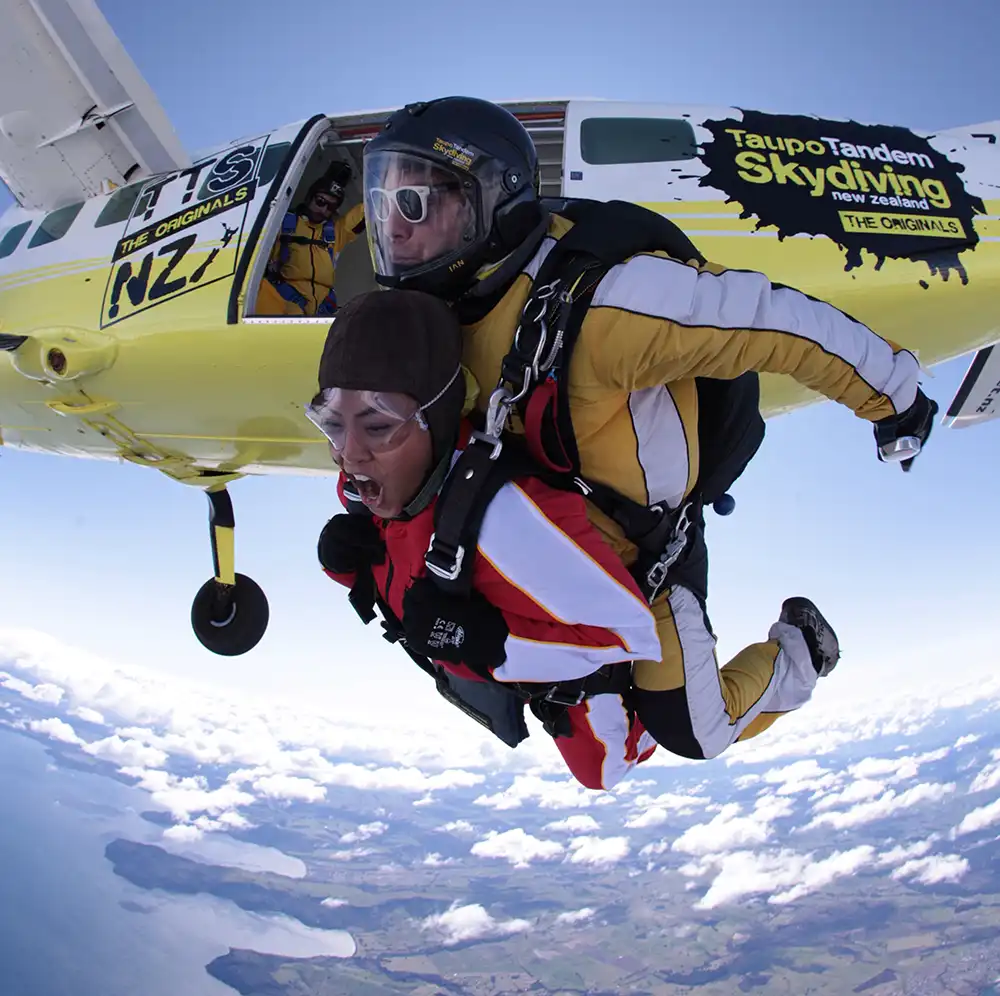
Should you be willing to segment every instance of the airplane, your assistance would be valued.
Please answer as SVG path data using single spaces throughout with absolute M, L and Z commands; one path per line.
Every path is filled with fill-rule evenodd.
M 63 456 L 130 461 L 207 493 L 214 574 L 195 595 L 190 618 L 197 639 L 215 654 L 236 655 L 255 647 L 268 626 L 269 606 L 261 587 L 235 569 L 234 516 L 227 485 L 243 477 L 268 474 L 335 474 L 324 439 L 304 415 L 330 318 L 278 316 L 265 305 L 265 269 L 284 216 L 334 161 L 354 167 L 342 213 L 360 202 L 361 150 L 394 109 L 315 115 L 193 155 L 185 152 L 162 108 L 93 0 L 0 0 L 0 176 L 17 201 L 0 219 L 0 445 Z M 837 306 L 918 356 L 925 367 L 974 351 L 969 369 L 943 420 L 953 428 L 979 424 L 1000 414 L 1000 311 L 1000 120 L 926 133 L 900 127 L 717 106 L 559 98 L 501 102 L 525 124 L 539 152 L 539 190 L 547 198 L 624 199 L 670 217 L 709 259 L 732 268 L 753 269 Z M 358 238 L 337 259 L 338 301 L 376 287 L 365 239 Z M 788 377 L 761 376 L 761 413 L 770 418 L 820 399 Z

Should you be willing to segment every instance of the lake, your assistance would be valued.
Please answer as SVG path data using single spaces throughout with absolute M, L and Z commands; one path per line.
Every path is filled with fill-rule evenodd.
M 204 965 L 233 947 L 298 957 L 354 954 L 354 941 L 347 932 L 309 929 L 292 918 L 251 914 L 209 895 L 184 897 L 137 888 L 114 874 L 104 855 L 105 845 L 116 837 L 157 843 L 160 831 L 137 816 L 150 805 L 147 793 L 102 776 L 56 767 L 40 742 L 0 727 L 0 982 L 3 996 L 49 996 L 70 991 L 76 996 L 167 996 L 232 996 L 233 990 L 207 975 Z M 298 860 L 263 847 L 255 857 L 254 847 L 221 836 L 217 841 L 177 847 L 202 860 L 301 875 Z

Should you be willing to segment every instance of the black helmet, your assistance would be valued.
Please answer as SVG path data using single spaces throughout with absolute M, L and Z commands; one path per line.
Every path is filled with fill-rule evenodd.
M 449 97 L 407 106 L 390 117 L 379 135 L 368 143 L 363 153 L 366 227 L 376 278 L 381 285 L 421 290 L 452 301 L 464 294 L 496 265 L 529 240 L 539 240 L 547 218 L 537 193 L 537 153 L 529 134 L 512 113 L 488 101 L 466 97 Z
M 307 205 L 317 194 L 323 194 L 335 201 L 335 210 L 339 210 L 345 198 L 345 187 L 343 183 L 335 179 L 328 173 L 316 180 L 309 188 L 303 206 Z

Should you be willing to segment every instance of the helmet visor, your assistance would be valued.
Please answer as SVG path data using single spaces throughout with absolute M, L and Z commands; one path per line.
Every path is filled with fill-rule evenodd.
M 439 262 L 473 244 L 481 235 L 478 183 L 469 173 L 447 167 L 404 152 L 381 151 L 364 158 L 364 184 L 366 227 L 377 274 L 385 276 L 400 276 Z

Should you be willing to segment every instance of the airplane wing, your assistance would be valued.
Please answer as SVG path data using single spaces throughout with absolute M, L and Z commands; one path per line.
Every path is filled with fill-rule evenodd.
M 191 163 L 159 102 L 95 4 L 94 0 L 0 0 L 0 176 L 24 209 L 52 210 L 109 190 L 141 176 L 184 168 Z
M 1000 349 L 996 348 L 998 344 L 993 344 L 977 351 L 943 419 L 943 425 L 952 428 L 965 428 L 1000 416 Z

